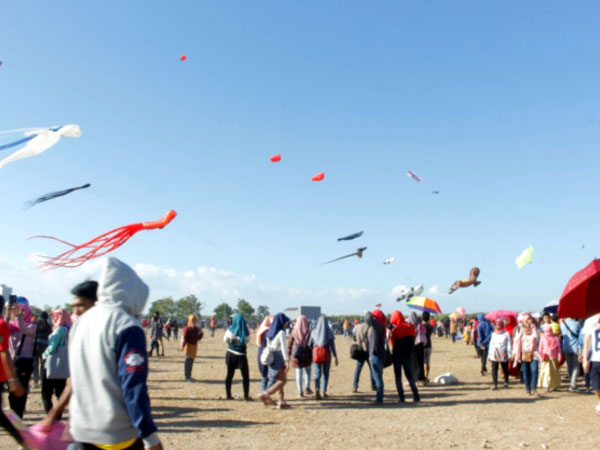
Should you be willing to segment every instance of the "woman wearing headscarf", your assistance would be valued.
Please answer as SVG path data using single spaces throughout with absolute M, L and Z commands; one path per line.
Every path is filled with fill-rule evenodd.
M 41 373 L 43 370 L 43 364 L 42 355 L 48 345 L 48 340 L 49 336 L 52 332 L 52 325 L 48 322 L 49 317 L 47 311 L 42 311 L 39 318 L 36 321 L 35 349 L 34 350 L 34 369 L 33 374 L 34 386 L 38 387 L 42 377 Z
M 41 356 L 45 363 L 42 372 L 42 378 L 41 393 L 43 405 L 46 413 L 50 411 L 53 405 L 51 400 L 54 393 L 58 399 L 62 394 L 66 385 L 66 378 L 48 378 L 47 369 L 47 361 L 50 356 L 58 351 L 60 347 L 67 345 L 67 339 L 70 328 L 72 324 L 69 313 L 64 308 L 58 308 L 51 313 L 52 325 L 52 333 L 48 339 L 48 346 Z
M 537 323 L 528 312 L 521 317 L 521 324 L 515 338 L 513 356 L 513 367 L 516 367 L 520 362 L 521 366 L 521 370 L 526 391 L 529 395 L 536 394 L 539 356 L 538 348 L 539 336 L 537 330 Z
M 557 390 L 561 383 L 559 371 L 559 361 L 561 354 L 561 350 L 560 341 L 557 335 L 553 331 L 551 324 L 545 323 L 542 327 L 543 334 L 540 339 L 539 352 L 542 361 L 538 383 L 538 388 L 545 388 L 547 392 Z
M 198 325 L 198 319 L 196 315 L 192 314 L 188 318 L 187 326 L 184 328 L 182 337 L 181 348 L 186 354 L 184 362 L 184 372 L 185 380 L 189 382 L 193 381 L 192 374 L 193 363 L 197 355 L 198 343 L 203 337 L 203 331 Z
M 386 320 L 385 316 L 381 310 L 376 309 L 372 312 L 366 312 L 365 317 L 365 322 L 369 324 L 369 330 L 368 337 L 370 361 L 372 374 L 375 381 L 376 391 L 376 399 L 373 404 L 380 406 L 383 402 L 384 389 L 383 374 L 384 365 L 387 351 L 385 347 L 386 331 Z
M 312 356 L 312 348 L 309 344 L 309 340 L 311 335 L 309 328 L 309 323 L 304 315 L 300 315 L 297 320 L 292 330 L 288 345 L 288 350 L 292 367 L 296 368 L 296 381 L 299 397 L 303 397 L 305 394 L 310 395 L 313 393 L 310 387 Z M 306 376 L 304 382 L 304 391 L 302 382 L 303 375 L 303 371 Z
M 14 364 L 17 376 L 22 386 L 26 388 L 25 395 L 18 397 L 9 393 L 9 403 L 11 408 L 21 419 L 25 410 L 27 395 L 27 389 L 33 370 L 34 345 L 35 339 L 36 327 L 29 307 L 24 304 L 9 305 L 6 321 L 8 323 L 11 334 L 10 343 L 10 354 Z
M 431 318 L 430 312 L 426 311 L 423 312 L 421 317 L 425 330 L 426 341 L 424 347 L 424 372 L 425 384 L 429 383 L 429 377 L 431 360 L 432 350 L 432 335 L 434 330 L 435 324 L 435 320 Z
M 249 393 L 249 383 L 250 385 L 248 362 L 246 354 L 247 348 L 247 340 L 249 332 L 246 320 L 241 314 L 237 313 L 232 317 L 232 323 L 225 333 L 224 338 L 224 342 L 228 344 L 226 356 L 227 375 L 225 381 L 227 400 L 233 399 L 231 392 L 231 387 L 234 374 L 236 369 L 240 369 L 242 375 L 244 396 L 244 400 L 250 400 Z
M 414 402 L 420 402 L 420 397 L 412 372 L 412 355 L 415 337 L 415 329 L 413 325 L 406 322 L 403 315 L 400 311 L 394 311 L 391 316 L 390 322 L 394 327 L 391 332 L 390 343 L 394 349 L 392 353 L 396 386 L 400 402 L 405 403 L 405 397 L 402 385 L 402 369 L 404 369 L 404 373 L 412 391 Z
M 426 329 L 421 320 L 415 311 L 412 310 L 409 321 L 415 328 L 415 345 L 412 354 L 412 365 L 413 375 L 416 381 L 420 382 L 421 384 L 425 384 L 426 380 L 425 376 L 424 361 L 425 345 L 427 341 L 426 333 Z
M 315 368 L 315 398 L 318 400 L 328 397 L 327 391 L 331 362 L 331 355 L 333 355 L 336 367 L 339 363 L 335 346 L 335 340 L 333 332 L 327 320 L 324 316 L 320 316 L 315 327 L 311 333 L 309 342 L 309 346 L 313 348 L 313 360 Z
M 494 331 L 489 342 L 488 357 L 491 362 L 492 368 L 492 374 L 493 384 L 491 388 L 493 390 L 498 390 L 498 373 L 500 364 L 502 367 L 504 378 L 504 388 L 508 388 L 509 373 L 508 366 L 508 362 L 512 352 L 511 337 L 509 333 L 505 329 L 505 323 L 503 319 L 499 319 L 494 322 Z
M 270 314 L 264 318 L 257 331 L 256 338 L 258 349 L 257 357 L 258 363 L 259 371 L 261 375 L 261 392 L 266 391 L 269 387 L 268 366 L 264 366 L 261 362 L 261 356 L 264 349 L 267 341 L 266 337 L 266 333 L 269 329 L 275 315 Z
M 274 404 L 271 395 L 277 393 L 279 398 L 278 407 L 281 409 L 289 407 L 285 400 L 284 386 L 287 380 L 286 375 L 289 368 L 288 362 L 289 358 L 288 350 L 286 342 L 286 327 L 290 320 L 284 313 L 278 313 L 274 318 L 266 334 L 266 343 L 273 355 L 273 359 L 271 363 L 268 367 L 268 376 L 270 380 L 275 380 L 271 387 L 262 393 L 260 397 L 261 401 L 266 404 Z

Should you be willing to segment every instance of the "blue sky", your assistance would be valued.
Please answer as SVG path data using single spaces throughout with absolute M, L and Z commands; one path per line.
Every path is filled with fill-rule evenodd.
M 320 304 L 327 313 L 358 313 L 382 300 L 384 311 L 396 308 L 392 290 L 399 285 L 423 283 L 444 310 L 536 309 L 560 295 L 569 277 L 599 253 L 597 196 L 600 80 L 597 20 L 600 8 L 597 2 L 534 1 L 530 2 L 431 1 L 381 2 L 127 2 L 105 1 L 101 5 L 89 3 L 4 2 L 0 16 L 0 130 L 79 123 L 84 134 L 78 139 L 65 139 L 42 155 L 16 162 L 0 170 L 3 219 L 0 224 L 0 279 L 39 304 L 67 302 L 69 287 L 83 277 L 97 276 L 97 265 L 40 275 L 26 258 L 33 253 L 59 254 L 63 248 L 52 242 L 23 240 L 41 233 L 80 243 L 119 225 L 160 218 L 169 208 L 180 214 L 165 230 L 139 233 L 113 254 L 136 267 L 152 287 L 151 300 L 170 293 L 176 297 L 195 292 L 211 309 L 222 300 L 234 303 L 238 296 L 278 310 L 297 303 Z M 93 188 L 22 211 L 21 204 L 32 197 L 89 182 Z M 454 280 L 465 277 L 472 266 L 481 267 L 481 286 L 444 295 Z M 362 260 L 350 259 L 323 267 L 319 263 L 353 251 L 358 245 L 369 247 Z M 513 261 L 529 244 L 535 246 L 534 263 L 519 272 Z M 335 238 L 361 230 L 366 232 L 357 241 L 338 243 Z M 425 180 L 417 184 L 405 175 L 410 168 Z M 324 170 L 325 181 L 313 184 L 309 178 Z M 282 163 L 270 164 L 269 156 L 282 153 Z M 385 267 L 381 262 L 392 255 L 397 262 Z

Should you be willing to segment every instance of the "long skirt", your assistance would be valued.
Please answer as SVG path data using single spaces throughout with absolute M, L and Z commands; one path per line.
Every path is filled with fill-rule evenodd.
M 558 368 L 558 361 L 555 359 L 548 359 L 542 363 L 539 372 L 538 384 L 538 388 L 544 388 L 553 390 L 560 388 L 560 376 Z

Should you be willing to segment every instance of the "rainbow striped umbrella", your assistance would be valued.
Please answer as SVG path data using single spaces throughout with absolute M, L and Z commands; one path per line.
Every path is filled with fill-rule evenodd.
M 422 311 L 426 311 L 435 314 L 441 314 L 442 312 L 438 304 L 432 299 L 426 297 L 420 296 L 416 296 L 407 302 L 407 305 L 412 308 Z

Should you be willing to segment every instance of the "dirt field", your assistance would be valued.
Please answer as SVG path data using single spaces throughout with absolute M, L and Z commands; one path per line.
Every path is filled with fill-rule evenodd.
M 459 378 L 461 385 L 448 387 L 432 385 L 422 388 L 422 404 L 413 405 L 409 393 L 406 404 L 398 404 L 392 368 L 385 369 L 385 405 L 378 407 L 370 406 L 374 396 L 370 391 L 367 366 L 363 370 L 358 394 L 350 393 L 355 362 L 349 358 L 348 351 L 351 341 L 338 336 L 336 341 L 341 365 L 332 368 L 329 389 L 330 399 L 319 401 L 310 398 L 298 399 L 292 370 L 285 390 L 291 407 L 286 411 L 264 406 L 258 401 L 244 402 L 238 371 L 232 392 L 240 399 L 229 401 L 224 400 L 225 348 L 220 330 L 214 338 L 205 337 L 201 344 L 193 375 L 198 381 L 190 384 L 183 381 L 183 355 L 172 341 L 166 343 L 166 358 L 151 358 L 149 387 L 154 415 L 165 449 L 201 449 L 266 448 L 267 444 L 273 448 L 406 448 L 416 449 L 471 448 L 515 449 L 519 448 L 600 449 L 600 419 L 594 415 L 595 396 L 569 393 L 566 389 L 534 398 L 527 396 L 522 386 L 512 379 L 510 388 L 490 392 L 491 376 L 479 376 L 479 361 L 473 358 L 473 347 L 443 339 L 434 339 L 431 379 L 449 370 Z M 28 402 L 27 423 L 33 422 L 41 417 L 42 411 L 39 389 L 33 389 Z M 256 345 L 249 346 L 251 380 L 251 396 L 256 399 L 261 391 L 256 365 Z M 3 432 L 0 436 L 0 449 L 17 448 Z

